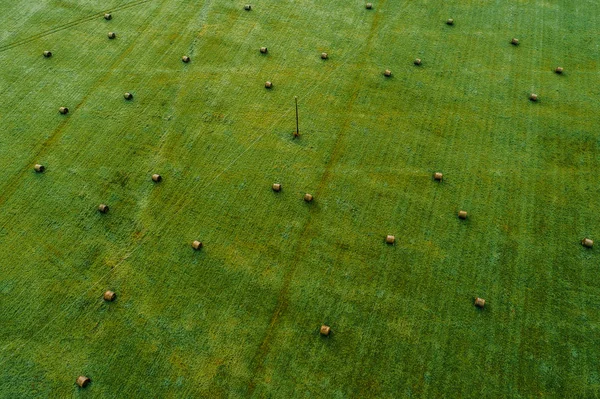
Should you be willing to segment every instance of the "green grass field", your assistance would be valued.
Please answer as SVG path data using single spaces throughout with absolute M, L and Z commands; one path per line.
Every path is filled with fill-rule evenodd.
M 600 289 L 598 248 L 586 249 L 579 243 L 584 236 L 600 241 L 600 188 L 596 174 L 600 169 L 599 4 L 596 0 L 376 0 L 371 11 L 359 0 L 255 0 L 247 13 L 243 2 L 219 0 L 39 0 L 27 2 L 0 1 L 0 397 L 180 398 L 263 397 L 385 398 L 408 397 L 600 397 Z M 295 140 L 294 95 L 299 98 L 301 138 Z M 109 288 L 118 294 L 115 302 L 103 302 L 102 293 Z M 92 379 L 85 389 L 74 384 L 80 374 Z M 319 326 L 329 324 L 333 332 L 328 338 L 319 335 Z M 487 299 L 483 311 L 472 306 L 475 296 Z M 108 215 L 96 211 L 100 202 L 111 206 Z M 191 249 L 193 239 L 205 243 L 201 252 Z M 385 245 L 386 234 L 396 235 L 396 245 Z M 47 166 L 46 173 L 34 173 L 36 162 Z M 432 180 L 435 171 L 444 172 L 442 184 Z M 164 180 L 156 185 L 149 177 L 160 172 Z M 280 194 L 270 190 L 275 181 L 284 185 Z M 468 210 L 468 220 L 456 218 L 460 209 Z M 311 204 L 301 200 L 306 192 L 315 195 Z M 70 107 L 68 116 L 57 113 L 60 106 Z M 539 102 L 528 101 L 529 93 L 538 93 Z M 560 64 L 565 74 L 552 72 Z

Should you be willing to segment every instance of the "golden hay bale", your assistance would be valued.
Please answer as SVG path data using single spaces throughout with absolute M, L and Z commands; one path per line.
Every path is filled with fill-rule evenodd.
M 435 172 L 433 178 L 434 176 L 434 180 L 438 181 L 442 181 L 443 179 L 443 174 L 439 172 Z
M 249 4 L 248 4 L 244 6 L 244 8 L 246 11 L 250 11 L 252 8 L 253 7 Z
M 111 39 L 112 39 L 116 38 L 116 34 L 113 32 L 109 32 L 108 34 L 108 38 Z
M 538 95 L 534 93 L 531 93 L 529 97 L 529 99 L 533 102 L 537 102 L 538 100 Z
M 50 51 L 44 51 L 43 54 L 44 57 L 49 58 L 52 56 L 52 52 Z
M 387 235 L 385 241 L 388 244 L 394 244 L 395 242 L 395 236 L 391 235 Z
M 110 20 L 112 19 L 112 15 L 110 13 L 106 13 L 105 15 L 104 13 L 104 19 L 106 20 Z
M 328 59 L 328 53 L 324 52 L 321 55 L 321 59 L 325 60 Z
M 272 82 L 268 81 L 266 82 L 265 83 L 265 88 L 269 89 L 272 88 L 273 85 Z
M 312 202 L 313 200 L 313 196 L 311 195 L 312 194 L 306 193 L 303 198 L 305 202 Z
M 76 384 L 81 387 L 83 388 L 87 386 L 91 381 L 90 378 L 89 378 L 85 376 L 79 376 L 76 381 Z
M 162 180 L 162 179 L 161 175 L 157 174 L 153 174 L 152 176 L 152 180 L 155 182 L 161 182 Z
M 420 66 L 422 64 L 422 60 L 419 58 L 418 58 L 414 60 L 414 65 Z
M 129 100 L 133 99 L 133 95 L 131 93 L 127 92 L 125 93 L 124 94 L 124 98 L 127 100 Z
M 104 292 L 103 297 L 104 300 L 110 302 L 114 301 L 116 299 L 116 295 L 113 291 L 107 290 L 109 291 Z
M 45 170 L 45 166 L 40 164 L 35 164 L 34 169 L 35 171 L 39 173 L 43 173 Z
M 64 114 L 62 115 L 68 114 L 69 110 L 67 107 L 60 107 L 59 109 L 59 113 Z
M 276 192 L 279 192 L 281 189 L 281 184 L 279 183 L 274 183 L 272 186 L 272 190 Z
M 261 53 L 264 54 L 268 53 L 268 48 L 266 47 L 261 47 L 260 50 Z
M 385 70 L 384 72 L 384 76 L 389 77 L 391 77 L 392 73 L 391 70 L 387 69 L 389 70 Z
M 105 214 L 109 211 L 109 207 L 108 206 L 104 204 L 100 204 L 98 207 L 98 211 Z
M 330 334 L 331 330 L 330 326 L 324 325 L 323 324 L 320 328 L 320 334 L 324 336 L 328 336 Z
M 463 220 L 467 218 L 467 212 L 463 210 L 462 210 L 458 212 L 458 217 Z
M 185 64 L 186 63 L 190 62 L 190 57 L 188 56 L 182 56 L 182 60 Z
M 511 44 L 516 46 L 519 45 L 519 39 L 515 38 L 514 37 L 511 41 Z
M 561 66 L 555 68 L 555 73 L 560 74 L 562 74 L 564 71 L 563 67 L 559 67 Z
M 369 9 L 369 10 L 373 8 L 373 7 L 372 3 L 366 3 L 365 7 L 367 8 L 365 9 Z
M 193 240 L 192 246 L 194 250 L 199 250 L 203 247 L 203 243 L 199 241 L 195 240 L 194 242 Z
M 594 243 L 593 240 L 592 240 L 588 238 L 584 238 L 581 243 L 582 243 L 583 246 L 588 248 L 592 248 Z
M 474 305 L 479 308 L 484 308 L 485 304 L 485 299 L 484 299 L 477 297 L 476 299 L 475 297 Z
M 447 19 L 446 24 L 448 25 L 452 25 L 454 24 L 454 20 L 452 18 L 448 18 L 450 19 Z

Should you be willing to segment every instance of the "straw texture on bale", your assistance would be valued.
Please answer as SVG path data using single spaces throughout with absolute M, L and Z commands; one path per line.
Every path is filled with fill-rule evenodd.
M 197 241 L 193 241 L 192 246 L 194 250 L 199 250 L 203 247 L 203 243 L 199 241 L 195 240 Z
M 313 201 L 313 196 L 311 194 L 307 193 L 304 196 L 304 201 L 309 202 Z
M 162 180 L 162 176 L 158 174 L 153 174 L 152 176 L 152 180 L 155 182 L 161 182 Z
M 103 299 L 106 301 L 111 302 L 115 300 L 116 298 L 116 294 L 112 291 L 108 290 L 110 291 L 106 291 L 103 295 Z
M 190 62 L 190 57 L 188 56 L 182 56 L 182 60 L 185 64 L 186 63 Z
M 439 172 L 435 172 L 433 178 L 434 176 L 434 180 L 438 181 L 442 181 L 443 179 L 443 174 Z
M 124 98 L 127 100 L 131 100 L 133 99 L 133 95 L 131 93 L 127 92 L 125 93 L 124 94 Z
M 90 378 L 89 378 L 85 376 L 79 376 L 76 381 L 77 385 L 83 388 L 87 386 L 91 381 Z
M 373 7 L 372 3 L 366 3 L 365 7 L 367 8 L 365 9 L 369 9 L 369 10 L 373 8 Z
M 40 164 L 36 164 L 34 167 L 34 170 L 39 173 L 43 173 L 45 170 L 45 166 Z
M 476 299 L 475 297 L 474 305 L 479 308 L 484 308 L 485 304 L 485 299 L 484 299 L 477 297 Z
M 44 51 L 43 54 L 44 57 L 48 58 L 52 56 L 52 52 L 50 51 Z
M 325 59 L 324 60 L 328 59 L 328 53 L 324 52 L 321 54 L 321 59 Z
M 324 336 L 328 336 L 330 334 L 331 330 L 330 326 L 324 325 L 322 325 L 320 329 L 320 334 Z
M 63 114 L 63 115 L 68 113 L 69 111 L 70 110 L 66 107 L 60 107 L 59 109 L 59 113 Z
M 592 240 L 588 238 L 584 238 L 582 241 L 582 245 L 585 247 L 590 248 L 592 248 L 594 243 L 593 240 Z
M 448 18 L 450 19 L 447 19 L 446 24 L 448 25 L 452 25 L 454 24 L 454 20 L 452 18 Z
M 110 20 L 112 19 L 112 15 L 110 13 L 106 13 L 105 15 L 104 13 L 104 19 L 106 20 Z
M 395 236 L 391 235 L 387 235 L 385 240 L 387 244 L 394 244 L 395 242 Z
M 281 184 L 279 183 L 274 183 L 272 186 L 272 190 L 276 192 L 279 192 L 281 189 Z
M 511 41 L 511 44 L 516 46 L 517 45 L 519 44 L 519 39 L 515 38 L 514 37 Z
M 264 54 L 268 53 L 268 48 L 266 47 L 261 47 L 260 50 L 261 53 Z
M 556 67 L 555 72 L 555 73 L 560 74 L 562 74 L 564 71 L 563 67 Z
M 422 64 L 422 60 L 418 58 L 414 60 L 414 65 L 420 66 Z
M 244 6 L 244 8 L 246 11 L 250 11 L 252 8 L 253 7 L 249 4 L 248 4 Z
M 102 213 L 107 213 L 109 211 L 109 207 L 105 204 L 100 204 L 98 207 L 98 211 Z
M 537 102 L 538 100 L 538 95 L 534 93 L 531 93 L 529 97 L 529 99 L 533 102 Z
M 463 210 L 461 210 L 460 212 L 459 210 L 458 217 L 461 219 L 466 219 L 467 217 L 467 212 Z
M 109 32 L 108 34 L 108 38 L 111 39 L 112 39 L 116 38 L 116 34 L 113 32 Z
M 391 77 L 392 73 L 391 70 L 387 69 L 389 70 L 385 70 L 384 73 L 384 75 L 387 77 Z
M 266 82 L 265 83 L 265 88 L 269 88 L 268 89 L 272 88 L 273 85 L 272 82 L 268 81 Z

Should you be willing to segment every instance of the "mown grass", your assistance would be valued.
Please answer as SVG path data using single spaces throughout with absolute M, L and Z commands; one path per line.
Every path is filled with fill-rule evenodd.
M 578 243 L 583 237 L 600 238 L 597 220 L 599 191 L 593 176 L 600 166 L 596 77 L 599 55 L 595 42 L 599 5 L 590 0 L 464 1 L 374 2 L 374 10 L 366 11 L 362 2 L 260 0 L 246 13 L 242 3 L 209 1 L 85 2 L 43 0 L 30 5 L 4 2 L 0 6 L 0 92 L 2 133 L 0 137 L 0 244 L 3 268 L 0 277 L 0 397 L 465 397 L 598 396 L 600 377 L 596 365 L 600 308 L 596 249 L 586 250 Z M 299 96 L 302 139 L 294 140 L 293 96 Z M 87 389 L 79 389 L 73 381 L 82 373 L 93 379 Z M 119 297 L 109 305 L 100 299 L 104 290 L 113 289 Z M 487 298 L 484 312 L 472 307 L 473 296 Z M 321 323 L 332 325 L 332 337 L 319 337 Z M 107 216 L 95 211 L 101 201 L 112 206 Z M 189 243 L 200 238 L 206 247 L 195 253 Z M 386 233 L 398 237 L 395 247 L 383 244 Z M 48 166 L 44 175 L 32 172 L 34 162 Z M 432 182 L 433 171 L 443 171 L 444 183 Z M 459 208 L 470 212 L 467 222 L 456 219 Z M 269 186 L 281 181 L 284 191 L 274 195 Z M 165 181 L 153 185 L 150 174 L 161 173 Z M 307 191 L 316 197 L 310 205 L 301 200 Z M 527 101 L 531 91 L 540 95 L 539 104 Z M 551 72 L 558 64 L 566 68 L 563 77 Z M 112 8 L 114 20 L 105 21 L 101 15 Z M 68 116 L 58 115 L 60 105 L 71 108 Z M 135 95 L 130 103 L 121 97 L 127 90 Z M 390 80 L 381 76 L 386 67 L 394 72 Z M 508 44 L 513 36 L 521 39 L 518 48 Z M 40 55 L 48 48 L 55 54 L 48 60 Z M 266 79 L 275 83 L 272 90 L 263 89 Z M 107 31 L 116 31 L 117 39 L 107 40 Z M 193 60 L 187 65 L 180 61 L 185 53 Z

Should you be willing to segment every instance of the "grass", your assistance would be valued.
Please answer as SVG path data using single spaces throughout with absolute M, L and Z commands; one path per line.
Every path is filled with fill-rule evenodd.
M 600 5 L 593 0 L 458 1 L 377 1 L 369 11 L 362 2 L 258 0 L 247 13 L 242 3 L 221 1 L 41 1 L 0 3 L 0 100 L 2 105 L 0 147 L 0 247 L 3 251 L 0 279 L 0 397 L 466 397 L 599 396 L 600 375 L 597 369 L 600 304 L 597 251 L 581 247 L 582 237 L 600 240 L 598 189 L 594 177 L 600 166 L 599 105 L 596 80 L 600 55 L 595 42 Z M 302 138 L 294 141 L 294 95 L 299 97 Z M 80 390 L 74 380 L 83 373 L 93 381 Z M 115 303 L 101 301 L 107 288 L 118 293 Z M 472 305 L 475 295 L 487 299 L 483 312 Z M 318 335 L 322 323 L 333 327 L 330 338 Z M 106 216 L 96 211 L 100 202 L 111 206 Z M 442 184 L 431 180 L 436 170 L 445 173 Z M 33 172 L 35 162 L 48 167 L 43 175 Z M 384 244 L 386 234 L 396 235 L 395 246 Z M 204 242 L 202 251 L 192 251 L 192 240 Z M 456 217 L 460 208 L 470 213 L 464 222 Z M 316 198 L 309 205 L 301 199 L 308 191 Z M 280 194 L 270 190 L 273 182 L 283 183 Z M 159 184 L 151 182 L 153 172 L 164 176 Z M 562 76 L 552 72 L 558 64 L 566 69 Z M 59 115 L 59 106 L 69 106 L 69 115 Z M 528 101 L 531 92 L 539 94 L 539 103 Z

